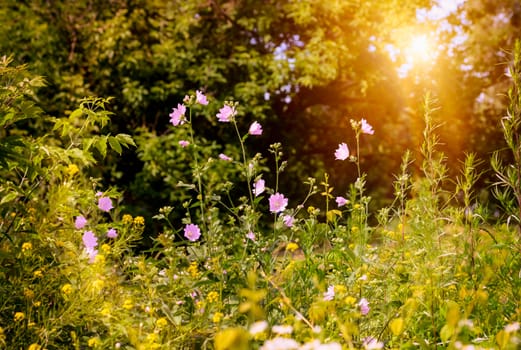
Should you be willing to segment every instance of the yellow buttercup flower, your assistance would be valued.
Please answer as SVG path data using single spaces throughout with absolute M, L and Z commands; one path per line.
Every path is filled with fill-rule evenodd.
M 101 342 L 99 338 L 97 337 L 93 338 L 90 338 L 88 341 L 88 346 L 93 348 L 94 347 L 101 345 Z
M 222 319 L 224 315 L 220 312 L 217 312 L 213 315 L 212 320 L 215 323 L 219 323 Z
M 124 300 L 122 307 L 125 309 L 129 310 L 133 308 L 134 304 L 132 299 L 128 298 Z
M 168 324 L 168 322 L 166 318 L 162 317 L 158 319 L 157 319 L 156 323 L 156 327 L 162 329 L 160 328 L 165 328 Z
M 73 176 L 79 172 L 79 169 L 77 165 L 73 164 L 69 164 L 67 168 L 67 174 L 72 177 Z
M 209 303 L 212 303 L 218 301 L 219 297 L 219 294 L 217 292 L 213 291 L 212 291 L 208 294 L 207 299 Z
M 23 321 L 25 318 L 25 314 L 22 312 L 16 312 L 14 316 L 14 321 L 16 322 Z
M 123 225 L 124 224 L 131 224 L 133 222 L 133 218 L 132 216 L 128 214 L 124 214 L 122 218 Z
M 24 252 L 32 250 L 32 243 L 28 242 L 26 242 L 22 244 L 22 252 Z
M 38 344 L 35 343 L 31 344 L 28 348 L 28 350 L 40 350 L 41 348 L 42 347 Z
M 139 226 L 144 226 L 145 222 L 144 218 L 142 216 L 138 216 L 136 217 L 135 217 L 133 221 L 134 225 Z
M 63 294 L 68 295 L 72 293 L 73 289 L 72 285 L 70 284 L 66 284 L 62 286 L 61 290 Z
M 298 244 L 294 243 L 295 242 L 291 242 L 286 245 L 286 250 L 290 252 L 294 252 L 295 251 L 299 248 Z

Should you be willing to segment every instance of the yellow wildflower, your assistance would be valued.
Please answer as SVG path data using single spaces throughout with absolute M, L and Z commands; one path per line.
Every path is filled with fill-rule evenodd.
M 22 244 L 22 252 L 24 252 L 32 250 L 32 243 L 28 242 L 26 242 Z
M 123 224 L 127 224 L 127 225 L 132 223 L 133 222 L 133 218 L 132 216 L 128 214 L 124 214 L 122 218 L 122 220 Z
M 93 290 L 98 292 L 102 290 L 105 284 L 105 282 L 104 281 L 100 279 L 96 279 L 92 284 L 92 286 Z
M 361 208 L 361 205 L 360 204 L 356 204 L 353 206 L 353 210 L 354 208 L 356 210 Z
M 70 284 L 66 284 L 62 286 L 61 290 L 63 294 L 68 295 L 72 293 L 73 289 L 72 285 Z
M 143 217 L 142 216 L 138 216 L 134 218 L 133 222 L 135 226 L 143 226 L 145 225 L 145 221 Z
M 24 296 L 28 299 L 32 299 L 34 296 L 34 292 L 30 289 L 24 289 Z
M 104 303 L 103 308 L 100 310 L 100 314 L 105 317 L 107 317 L 111 315 L 112 310 L 113 306 L 109 303 Z
M 294 252 L 295 251 L 299 248 L 298 244 L 294 243 L 295 242 L 291 242 L 286 245 L 286 250 L 290 252 Z
M 336 293 L 340 294 L 345 293 L 347 292 L 347 288 L 343 285 L 335 285 L 334 288 L 335 293 Z
M 197 278 L 199 274 L 198 265 L 195 261 L 191 263 L 187 270 L 190 274 L 192 278 Z
M 217 292 L 213 291 L 212 291 L 208 294 L 207 299 L 209 303 L 212 303 L 218 301 L 219 297 L 219 294 Z
M 111 248 L 110 245 L 106 244 L 104 244 L 101 246 L 101 250 L 106 254 L 110 253 Z
M 356 303 L 357 299 L 351 296 L 347 296 L 344 300 L 347 305 L 354 305 Z
M 36 307 L 40 307 L 41 305 L 41 301 L 36 301 L 32 304 Z
M 125 309 L 129 310 L 133 308 L 134 304 L 132 299 L 130 298 L 128 298 L 124 300 L 122 307 Z
M 95 338 L 90 338 L 88 341 L 88 346 L 92 348 L 96 347 L 102 344 L 99 338 L 97 337 L 93 337 Z
M 149 333 L 146 338 L 147 342 L 153 343 L 157 341 L 158 339 L 158 334 L 156 333 Z
M 5 346 L 5 337 L 4 330 L 1 326 L 0 329 L 0 344 L 4 344 Z
M 14 321 L 16 322 L 23 321 L 25 318 L 25 314 L 22 312 L 16 312 L 14 316 Z
M 215 312 L 212 318 L 212 321 L 215 323 L 219 323 L 222 319 L 224 315 L 220 312 L 216 312 L 216 314 Z
M 79 169 L 77 165 L 73 164 L 69 164 L 67 168 L 67 174 L 72 177 L 73 176 L 79 172 Z
M 156 323 L 156 327 L 161 329 L 166 327 L 168 324 L 168 322 L 166 318 L 162 317 L 158 319 L 157 319 Z
M 38 344 L 35 343 L 31 344 L 28 348 L 28 350 L 40 350 L 41 348 L 42 347 Z

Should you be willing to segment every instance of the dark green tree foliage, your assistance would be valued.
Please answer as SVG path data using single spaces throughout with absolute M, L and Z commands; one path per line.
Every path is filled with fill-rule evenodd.
M 486 1 L 466 3 L 446 20 L 454 27 L 439 34 L 445 43 L 457 34 L 456 27 L 473 33 L 465 45 L 447 49 L 430 70 L 399 79 L 385 48 L 386 44 L 393 43 L 393 34 L 398 28 L 417 25 L 416 10 L 433 5 L 429 0 L 404 1 L 263 1 L 261 7 L 259 1 L 86 1 L 63 1 L 57 4 L 40 1 L 7 1 L 1 10 L 0 51 L 14 54 L 16 62 L 29 63 L 34 71 L 45 76 L 49 84 L 38 93 L 44 109 L 51 114 L 70 109 L 85 95 L 115 96 L 112 129 L 133 134 L 142 126 L 163 143 L 170 110 L 188 93 L 203 88 L 213 102 L 194 119 L 194 126 L 205 139 L 216 142 L 223 150 L 233 131 L 216 125 L 215 114 L 226 99 L 240 101 L 240 126 L 246 128 L 253 119 L 263 122 L 265 134 L 251 144 L 252 152 L 265 152 L 271 142 L 282 141 L 289 166 L 281 178 L 282 186 L 289 195 L 297 197 L 304 191 L 300 180 L 310 176 L 322 177 L 327 168 L 338 194 L 343 194 L 356 175 L 354 164 L 334 160 L 333 152 L 339 142 L 346 142 L 354 148 L 350 119 L 366 118 L 375 128 L 375 136 L 362 139 L 361 168 L 372 170 L 367 180 L 370 192 L 378 198 L 385 198 L 393 189 L 388 185 L 399 166 L 401 155 L 406 148 L 417 149 L 422 126 L 420 115 L 410 112 L 417 109 L 426 90 L 432 91 L 440 103 L 441 139 L 452 163 L 457 165 L 464 151 L 478 151 L 478 158 L 488 158 L 489 147 L 501 137 L 496 131 L 497 109 L 483 109 L 478 96 L 502 79 L 500 66 L 488 63 L 487 57 L 495 57 L 494 64 L 515 33 L 515 2 L 490 9 Z M 127 155 L 121 163 L 105 170 L 107 180 L 119 180 L 121 186 L 135 188 L 127 193 L 139 205 L 154 200 L 171 201 L 162 178 L 168 169 L 152 174 L 139 171 L 147 160 Z M 474 45 L 480 33 L 474 28 L 487 28 L 492 20 L 501 29 L 484 45 Z M 174 161 L 167 166 L 189 175 L 189 166 Z M 475 131 L 472 137 L 463 135 L 462 128 Z M 471 70 L 462 69 L 461 64 L 473 65 Z M 490 136 L 493 141 L 482 142 Z

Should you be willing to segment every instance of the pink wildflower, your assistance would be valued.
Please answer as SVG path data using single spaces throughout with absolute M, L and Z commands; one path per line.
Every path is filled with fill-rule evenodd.
M 255 196 L 257 196 L 264 192 L 265 190 L 265 181 L 262 179 L 260 179 L 256 181 L 253 186 L 253 191 L 252 191 Z
M 341 143 L 338 148 L 335 152 L 335 159 L 338 160 L 344 160 L 348 158 L 350 154 L 348 147 L 346 143 Z
M 184 237 L 193 242 L 198 240 L 199 239 L 201 234 L 198 226 L 194 224 L 189 224 L 185 226 L 184 233 Z
M 196 93 L 196 102 L 202 105 L 208 105 L 208 102 L 206 97 L 201 91 L 197 90 Z
M 334 286 L 332 285 L 330 285 L 327 290 L 323 295 L 323 300 L 325 301 L 329 301 L 333 300 L 335 295 Z
M 98 245 L 97 238 L 92 231 L 85 231 L 82 238 L 84 245 L 87 250 L 95 248 Z
M 347 204 L 347 199 L 341 196 L 337 196 L 339 197 L 336 197 L 336 202 L 338 207 L 341 207 Z
M 75 228 L 78 229 L 82 229 L 87 223 L 87 221 L 84 216 L 80 215 L 81 216 L 77 216 L 75 220 Z
M 187 147 L 190 143 L 190 142 L 185 140 L 181 140 L 177 143 L 182 147 L 184 148 Z
M 216 115 L 217 117 L 219 122 L 230 122 L 232 117 L 236 115 L 236 111 L 234 107 L 228 105 L 224 105 L 219 111 L 220 112 Z
M 370 310 L 369 303 L 366 298 L 361 298 L 358 304 L 358 307 L 359 305 L 361 315 L 365 316 L 366 315 L 368 314 Z
M 171 123 L 175 126 L 177 126 L 183 124 L 185 120 L 185 116 L 186 108 L 183 104 L 178 104 L 177 108 L 173 108 L 173 109 L 169 116 L 170 116 L 170 123 Z
M 251 241 L 255 241 L 256 237 L 255 238 L 255 233 L 251 231 L 250 231 L 246 234 L 246 238 L 250 239 Z
M 107 212 L 111 210 L 113 208 L 112 201 L 109 197 L 99 197 L 98 202 L 98 208 L 103 211 Z
M 219 159 L 226 161 L 233 161 L 231 160 L 233 159 L 228 156 L 222 153 L 220 154 L 219 155 Z
M 284 225 L 288 227 L 292 227 L 294 223 L 294 217 L 290 215 L 284 215 L 283 218 Z
M 118 235 L 116 230 L 112 228 L 108 230 L 106 235 L 107 235 L 108 238 L 116 238 L 117 236 Z
M 372 127 L 365 119 L 361 119 L 361 129 L 362 133 L 373 135 L 374 133 L 374 131 Z
M 270 196 L 269 201 L 270 211 L 273 213 L 277 213 L 283 211 L 286 207 L 288 203 L 288 199 L 284 197 L 284 195 L 279 193 L 275 193 Z
M 256 121 L 250 125 L 249 132 L 250 135 L 262 135 L 263 131 L 261 124 Z

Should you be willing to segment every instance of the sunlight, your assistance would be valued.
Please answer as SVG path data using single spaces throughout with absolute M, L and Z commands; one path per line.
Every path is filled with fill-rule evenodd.
M 420 61 L 423 62 L 429 61 L 433 56 L 433 49 L 429 40 L 426 35 L 417 35 L 412 38 L 409 46 L 405 49 L 405 53 L 407 61 L 412 62 Z

